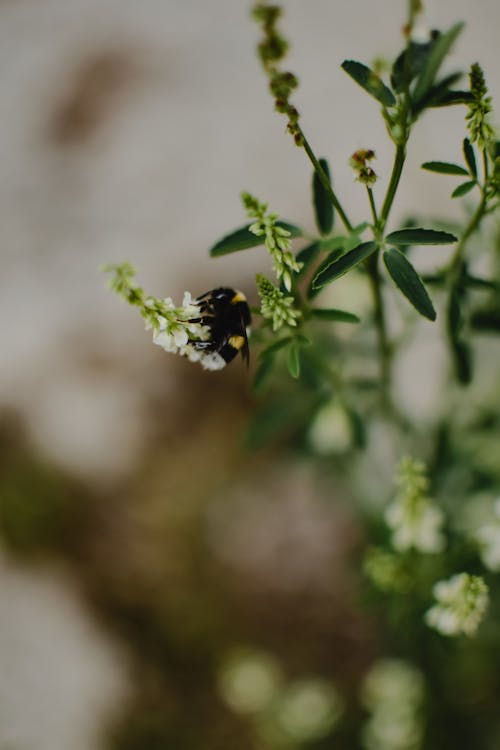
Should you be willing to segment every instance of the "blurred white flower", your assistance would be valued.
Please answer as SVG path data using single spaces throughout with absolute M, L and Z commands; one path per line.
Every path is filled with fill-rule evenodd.
M 459 573 L 446 580 L 437 582 L 432 590 L 437 603 L 426 612 L 425 619 L 428 625 L 444 635 L 449 636 L 464 634 L 470 636 L 474 635 L 487 609 L 489 602 L 488 588 L 482 578 L 464 573 Z
M 350 420 L 345 408 L 337 399 L 333 399 L 323 406 L 316 415 L 309 430 L 308 438 L 311 445 L 314 450 L 321 455 L 325 455 L 344 452 L 349 448 L 352 442 L 352 429 Z
M 284 737 L 290 739 L 296 743 L 311 742 L 329 734 L 337 724 L 343 712 L 343 702 L 336 688 L 328 681 L 318 678 L 299 680 L 291 684 L 282 695 L 277 703 L 273 719 L 277 728 L 282 732 Z
M 485 567 L 494 572 L 500 571 L 500 497 L 494 502 L 494 510 L 495 518 L 491 523 L 485 524 L 479 527 L 474 534 L 475 541 L 478 543 L 480 550 L 480 556 Z
M 369 750 L 419 750 L 422 746 L 424 727 L 421 711 L 425 693 L 424 679 L 420 671 L 412 665 L 404 661 L 396 659 L 384 659 L 375 663 L 364 679 L 361 697 L 363 703 L 371 714 L 363 729 L 363 744 Z
M 280 667 L 272 655 L 255 650 L 242 649 L 231 654 L 221 667 L 218 676 L 218 687 L 222 698 L 235 712 L 243 714 L 257 713 L 267 709 L 270 703 L 274 700 L 282 680 Z
M 399 551 L 405 551 L 413 548 L 428 554 L 438 553 L 444 549 L 445 543 L 442 527 L 445 519 L 444 514 L 434 501 L 425 495 L 428 485 L 424 464 L 411 458 L 407 457 L 401 460 L 398 470 L 397 481 L 399 491 L 395 499 L 386 510 L 385 519 L 392 532 L 392 545 Z
M 426 498 L 402 498 L 398 497 L 388 508 L 385 515 L 388 526 L 392 529 L 392 543 L 397 550 L 402 551 L 414 548 L 424 553 L 437 553 L 443 550 L 445 544 L 445 540 L 441 530 L 444 520 L 444 514 L 432 501 Z

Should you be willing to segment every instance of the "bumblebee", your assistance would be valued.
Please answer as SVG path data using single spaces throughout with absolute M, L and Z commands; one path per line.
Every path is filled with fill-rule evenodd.
M 249 359 L 248 334 L 251 321 L 250 310 L 245 295 L 241 292 L 231 288 L 221 287 L 200 295 L 196 301 L 201 313 L 200 318 L 196 321 L 209 328 L 210 336 L 208 340 L 192 342 L 196 349 L 203 351 L 202 364 L 209 369 L 220 369 L 233 360 L 240 352 L 244 362 L 248 367 Z

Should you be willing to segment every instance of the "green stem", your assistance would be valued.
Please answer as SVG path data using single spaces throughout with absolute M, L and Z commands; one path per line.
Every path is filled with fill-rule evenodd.
M 367 191 L 369 199 L 374 225 L 374 230 L 377 231 L 378 227 L 378 221 L 379 223 L 373 192 L 371 187 L 367 186 Z
M 397 145 L 393 168 L 389 184 L 380 216 L 381 229 L 384 230 L 395 196 L 403 168 L 406 156 L 406 140 L 405 142 Z
M 351 232 L 353 228 L 332 188 L 330 181 L 311 148 L 301 128 L 298 129 L 301 136 L 304 149 L 315 170 L 315 171 L 330 199 L 346 229 Z
M 378 262 L 379 260 L 379 250 L 368 258 L 366 262 L 374 305 L 374 320 L 377 333 L 378 346 L 380 361 L 381 377 L 384 399 L 388 401 L 388 394 L 391 381 L 391 371 L 392 349 L 388 338 L 385 312 L 382 295 L 381 280 Z

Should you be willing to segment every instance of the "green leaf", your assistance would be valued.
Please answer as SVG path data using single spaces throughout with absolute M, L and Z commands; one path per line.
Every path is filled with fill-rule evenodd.
M 257 236 L 248 230 L 251 224 L 245 226 L 225 236 L 209 249 L 210 257 L 217 257 L 264 244 L 264 236 Z M 289 231 L 292 237 L 298 237 L 303 235 L 303 229 L 284 221 L 277 221 L 276 225 L 281 227 Z
M 290 345 L 288 350 L 287 365 L 289 373 L 294 379 L 298 379 L 300 375 L 300 346 L 293 342 Z
M 426 162 L 421 165 L 421 168 L 429 171 L 438 173 L 443 174 L 458 175 L 462 175 L 467 176 L 468 174 L 467 170 L 460 166 L 452 163 L 443 162 L 439 161 L 429 161 L 431 162 Z
M 312 184 L 313 202 L 316 224 L 321 235 L 327 235 L 332 231 L 334 220 L 334 209 L 331 200 L 322 183 L 316 171 L 314 170 Z M 330 172 L 328 162 L 322 158 L 318 160 L 330 183 Z
M 377 250 L 377 244 L 372 241 L 368 241 L 359 245 L 341 257 L 337 260 L 333 260 L 330 264 L 318 271 L 312 282 L 313 289 L 319 289 L 348 272 L 352 268 L 359 264 Z
M 289 343 L 293 337 L 289 336 L 278 340 L 274 342 L 264 349 L 259 353 L 259 358 L 262 359 L 274 354 Z
M 462 102 L 463 95 L 465 94 L 465 99 L 470 99 L 470 92 L 454 91 L 450 87 L 455 83 L 462 78 L 462 73 L 454 73 L 447 76 L 430 88 L 424 97 L 421 98 L 418 102 L 413 104 L 413 112 L 420 113 L 423 109 L 432 107 L 433 108 L 447 106 Z
M 372 96 L 380 102 L 384 107 L 393 106 L 397 103 L 393 93 L 371 69 L 363 64 L 352 60 L 347 60 L 343 62 L 341 67 L 364 89 Z
M 332 250 L 326 258 L 322 262 L 318 267 L 312 280 L 308 290 L 308 298 L 310 299 L 314 297 L 320 290 L 314 286 L 314 279 L 327 268 L 335 261 L 343 255 L 343 249 L 339 247 L 338 249 Z
M 271 355 L 261 359 L 260 363 L 256 371 L 252 385 L 252 389 L 255 394 L 261 394 L 268 382 L 274 366 L 274 356 Z
M 426 103 L 426 106 L 436 108 L 448 106 L 452 106 L 458 104 L 467 104 L 474 100 L 474 96 L 468 91 L 450 90 L 443 92 L 440 96 L 436 95 L 432 96 L 432 90 L 431 90 L 428 103 Z
M 402 252 L 394 248 L 392 248 L 384 252 L 384 262 L 391 277 L 399 289 L 420 314 L 432 321 L 436 320 L 436 313 L 430 298 L 420 277 L 407 258 Z
M 451 197 L 453 198 L 460 197 L 466 194 L 472 190 L 477 184 L 475 180 L 471 180 L 461 184 L 452 192 Z
M 500 308 L 496 307 L 486 307 L 474 311 L 471 316 L 471 326 L 476 330 L 485 333 L 493 333 L 500 334 Z
M 303 264 L 300 271 L 299 270 L 299 275 L 303 275 L 307 270 L 312 263 L 316 260 L 319 255 L 321 251 L 321 245 L 319 241 L 316 241 L 302 249 L 297 253 L 296 258 L 298 262 Z
M 451 27 L 447 32 L 436 37 L 433 43 L 422 70 L 417 80 L 413 94 L 414 101 L 418 103 L 429 91 L 434 83 L 438 72 L 445 58 L 462 29 L 464 24 L 460 22 Z
M 407 228 L 392 232 L 385 238 L 388 243 L 398 245 L 428 245 L 449 244 L 457 241 L 456 237 L 448 232 L 419 228 Z
M 311 315 L 315 318 L 326 321 L 333 321 L 353 323 L 360 323 L 360 318 L 356 315 L 344 310 L 333 308 L 316 308 L 311 311 Z
M 469 170 L 469 173 L 475 178 L 477 178 L 477 168 L 474 149 L 470 142 L 468 138 L 463 139 L 463 150 L 464 158 Z
M 391 75 L 391 84 L 394 90 L 399 93 L 403 92 L 420 72 L 423 68 L 433 44 L 433 42 L 422 43 L 410 42 L 409 46 L 397 57 L 393 65 Z

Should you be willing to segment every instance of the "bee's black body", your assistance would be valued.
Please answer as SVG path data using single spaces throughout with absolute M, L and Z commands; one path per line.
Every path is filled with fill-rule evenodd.
M 247 336 L 247 328 L 251 322 L 250 310 L 245 297 L 243 293 L 230 288 L 221 287 L 210 291 L 198 297 L 196 301 L 200 308 L 201 314 L 200 322 L 210 329 L 210 337 L 208 341 L 195 343 L 196 348 L 219 354 L 226 364 L 230 362 L 241 352 L 243 359 L 248 366 L 249 358 L 249 352 Z

